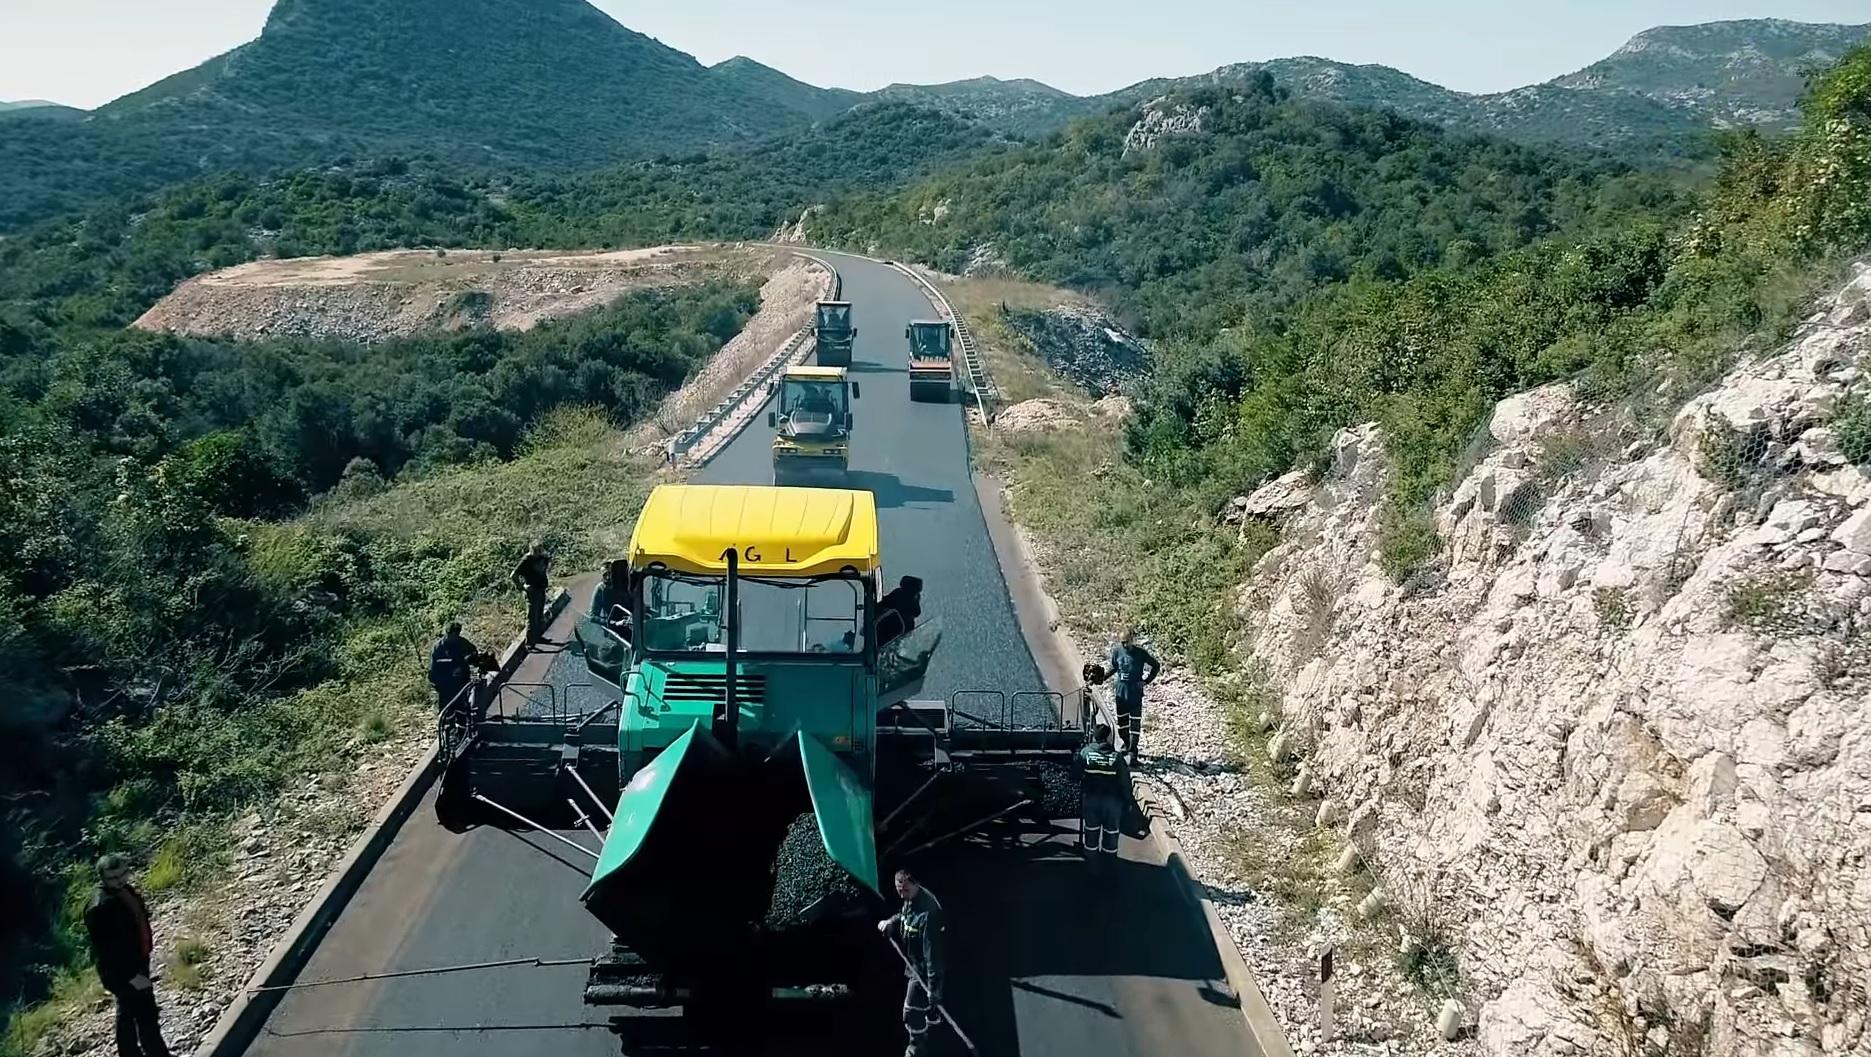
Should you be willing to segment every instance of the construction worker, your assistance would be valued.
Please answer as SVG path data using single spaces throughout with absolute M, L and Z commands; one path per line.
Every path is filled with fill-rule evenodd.
M 455 703 L 472 681 L 473 660 L 480 653 L 476 646 L 462 635 L 460 622 L 450 622 L 445 633 L 432 647 L 428 678 L 438 697 L 438 710 L 446 710 Z
M 169 1057 L 170 1052 L 160 1030 L 160 1017 L 151 976 L 153 932 L 147 906 L 139 892 L 129 882 L 129 865 L 118 855 L 104 855 L 96 864 L 100 885 L 84 912 L 84 920 L 99 979 L 116 1002 L 115 1037 L 119 1057 Z
M 939 1017 L 936 1008 L 942 999 L 944 949 L 946 940 L 946 927 L 941 904 L 908 869 L 899 869 L 894 876 L 894 888 L 903 902 L 898 913 L 880 922 L 878 930 L 895 943 L 906 960 L 906 991 L 903 1009 L 903 1021 L 908 1040 L 904 1057 L 924 1057 L 928 1052 L 928 1034 Z
M 897 587 L 886 594 L 878 603 L 878 628 L 879 646 L 884 645 L 914 629 L 921 614 L 920 597 L 924 582 L 917 576 L 903 576 Z
M 1136 641 L 1135 629 L 1125 628 L 1110 655 L 1110 676 L 1114 678 L 1113 695 L 1118 715 L 1119 732 L 1131 766 L 1137 765 L 1142 724 L 1143 688 L 1154 681 L 1162 668 L 1158 659 Z
M 621 560 L 606 564 L 599 584 L 594 589 L 589 609 L 589 617 L 607 625 L 626 624 L 630 621 L 628 587 L 629 567 L 627 562 Z
M 1094 729 L 1092 741 L 1080 750 L 1083 809 L 1084 815 L 1081 836 L 1085 854 L 1095 866 L 1116 858 L 1118 850 L 1120 831 L 1130 796 L 1129 773 L 1123 757 L 1114 748 L 1111 728 L 1100 722 Z
M 512 580 L 525 591 L 527 602 L 527 645 L 535 645 L 544 641 L 544 608 L 550 568 L 550 561 L 543 542 L 535 540 L 512 574 Z

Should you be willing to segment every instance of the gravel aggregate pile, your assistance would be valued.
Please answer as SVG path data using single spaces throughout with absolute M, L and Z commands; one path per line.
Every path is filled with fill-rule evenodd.
M 814 814 L 806 811 L 792 821 L 777 853 L 773 894 L 765 920 L 768 929 L 784 930 L 802 925 L 807 911 L 822 900 L 827 908 L 848 905 L 862 896 L 862 887 L 848 872 L 831 858 L 822 841 Z
M 1081 780 L 1074 765 L 1060 763 L 1041 763 L 1036 770 L 1041 796 L 1037 805 L 1047 818 L 1058 819 L 1079 818 L 1082 813 L 1082 787 Z

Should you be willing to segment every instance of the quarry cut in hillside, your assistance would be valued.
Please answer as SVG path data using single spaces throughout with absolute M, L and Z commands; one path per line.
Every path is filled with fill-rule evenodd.
M 1283 542 L 1264 557 L 1238 596 L 1253 662 L 1277 697 L 1275 751 L 1294 754 L 1381 891 L 1388 925 L 1459 953 L 1463 1014 L 1482 1051 L 1501 1057 L 1709 1053 L 1753 1057 L 1867 1053 L 1871 987 L 1871 428 L 1866 371 L 1871 364 L 1871 266 L 1862 265 L 1780 351 L 1739 365 L 1709 392 L 1650 413 L 1592 406 L 1563 384 L 1501 402 L 1461 479 L 1434 510 L 1442 551 L 1397 584 L 1378 562 L 1387 463 L 1375 425 L 1340 433 L 1329 470 L 1293 473 L 1235 501 L 1229 517 L 1278 524 Z
M 305 337 L 371 342 L 428 331 L 489 327 L 502 330 L 526 330 L 544 321 L 598 308 L 634 289 L 677 286 L 719 279 L 762 279 L 795 262 L 795 256 L 761 248 L 669 246 L 606 252 L 403 250 L 352 256 L 259 261 L 195 277 L 182 284 L 135 322 L 137 328 L 192 336 L 246 339 Z

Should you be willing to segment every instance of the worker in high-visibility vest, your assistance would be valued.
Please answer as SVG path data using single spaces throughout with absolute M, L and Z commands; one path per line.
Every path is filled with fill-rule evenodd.
M 946 926 L 940 901 L 907 869 L 899 869 L 894 876 L 895 889 L 902 901 L 900 912 L 878 923 L 879 931 L 897 943 L 906 962 L 906 992 L 902 1013 L 907 1039 L 905 1057 L 924 1057 L 928 1052 L 930 1030 L 938 1020 L 944 979 L 944 955 Z
M 1120 831 L 1130 797 L 1130 778 L 1125 760 L 1113 744 L 1112 731 L 1108 725 L 1101 723 L 1094 728 L 1093 740 L 1080 750 L 1083 811 L 1081 838 L 1085 856 L 1096 866 L 1114 860 L 1118 851 Z
M 1109 660 L 1109 674 L 1114 681 L 1113 698 L 1117 713 L 1120 732 L 1131 766 L 1139 763 L 1139 748 L 1142 726 L 1144 688 L 1155 680 L 1161 669 L 1161 662 L 1138 641 L 1134 629 L 1126 628 L 1121 634 L 1119 643 L 1112 649 Z

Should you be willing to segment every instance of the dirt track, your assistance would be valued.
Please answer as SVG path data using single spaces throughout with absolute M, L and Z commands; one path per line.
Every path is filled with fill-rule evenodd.
M 597 308 L 633 289 L 681 285 L 721 278 L 764 279 L 794 259 L 763 247 L 671 246 L 610 252 L 407 250 L 351 256 L 258 261 L 187 280 L 135 322 L 136 328 L 190 335 L 240 338 L 321 337 L 370 342 L 427 331 L 486 326 L 504 330 L 525 330 L 547 320 Z

